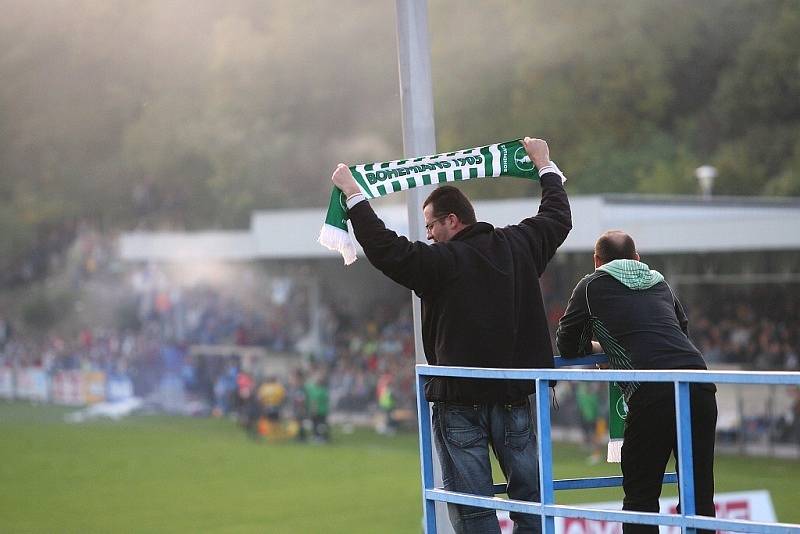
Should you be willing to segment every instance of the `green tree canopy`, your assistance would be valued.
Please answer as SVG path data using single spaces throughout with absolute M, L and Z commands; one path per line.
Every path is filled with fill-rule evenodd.
M 0 193 L 6 201 L 0 211 L 6 230 L 0 238 L 0 252 L 8 268 L 35 247 L 47 229 L 85 218 L 109 230 L 142 228 L 241 228 L 255 209 L 325 205 L 331 168 L 339 161 L 359 162 L 399 158 L 402 153 L 394 6 L 392 2 L 195 1 L 0 0 Z M 571 178 L 572 192 L 695 193 L 694 168 L 705 163 L 719 167 L 718 194 L 800 195 L 800 4 L 793 0 L 615 0 L 457 1 L 430 2 L 430 28 L 438 147 L 443 151 L 535 134 L 550 140 L 554 157 Z M 534 194 L 532 184 L 511 180 L 467 186 L 479 197 Z

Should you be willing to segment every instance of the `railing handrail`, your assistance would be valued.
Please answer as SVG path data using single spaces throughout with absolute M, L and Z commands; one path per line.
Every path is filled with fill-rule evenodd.
M 800 372 L 709 371 L 703 370 L 649 370 L 561 369 L 570 365 L 591 365 L 608 361 L 604 354 L 573 359 L 556 358 L 556 369 L 512 369 L 435 366 L 420 364 L 415 368 L 420 439 L 422 491 L 425 533 L 432 534 L 436 532 L 435 501 L 444 501 L 481 507 L 520 511 L 539 514 L 542 518 L 543 532 L 549 534 L 554 533 L 554 517 L 580 517 L 658 525 L 680 526 L 684 532 L 700 528 L 769 534 L 791 532 L 800 534 L 800 525 L 719 519 L 695 515 L 691 429 L 689 413 L 690 400 L 689 383 L 800 385 Z M 623 511 L 596 510 L 555 504 L 554 491 L 576 487 L 608 487 L 616 482 L 610 477 L 576 479 L 569 481 L 558 481 L 553 479 L 548 386 L 550 381 L 649 382 L 672 382 L 675 388 L 676 421 L 678 446 L 681 452 L 678 459 L 680 470 L 685 476 L 678 480 L 682 512 L 677 515 L 664 515 Z M 424 383 L 427 378 L 436 376 L 493 379 L 531 380 L 536 382 L 537 447 L 539 452 L 540 502 L 534 503 L 477 496 L 443 490 L 433 486 L 430 408 L 424 397 Z M 672 479 L 671 474 L 666 474 L 665 482 Z
M 416 367 L 419 374 L 426 376 L 483 378 L 492 379 L 515 379 L 519 380 L 532 379 L 582 381 L 657 382 L 727 383 L 746 384 L 777 384 L 790 385 L 800 383 L 800 372 L 774 371 L 746 371 L 666 370 L 629 370 L 591 369 L 512 369 L 469 367 L 450 367 L 419 364 Z

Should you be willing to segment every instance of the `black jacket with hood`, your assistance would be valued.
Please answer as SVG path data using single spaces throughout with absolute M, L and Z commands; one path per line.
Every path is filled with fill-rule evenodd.
M 541 178 L 542 198 L 537 215 L 523 220 L 518 224 L 499 229 L 485 222 L 478 222 L 464 229 L 448 241 L 429 245 L 422 242 L 412 242 L 386 228 L 366 201 L 359 202 L 348 211 L 355 235 L 370 262 L 394 281 L 414 291 L 421 298 L 423 344 L 428 363 L 434 365 L 515 368 L 552 368 L 554 364 L 552 346 L 538 279 L 571 228 L 571 216 L 568 200 L 559 175 L 550 172 Z M 460 379 L 436 377 L 428 381 L 425 390 L 427 400 L 463 403 L 498 402 L 518 402 L 534 391 L 534 382 L 512 380 Z
M 688 337 L 688 320 L 681 304 L 661 274 L 639 261 L 631 260 L 613 260 L 582 279 L 575 288 L 559 325 L 556 337 L 558 349 L 562 357 L 569 358 L 591 353 L 591 339 L 596 338 L 609 358 L 611 367 L 615 369 L 659 370 L 676 369 L 707 369 L 701 354 Z M 619 383 L 627 401 L 638 387 L 638 383 Z

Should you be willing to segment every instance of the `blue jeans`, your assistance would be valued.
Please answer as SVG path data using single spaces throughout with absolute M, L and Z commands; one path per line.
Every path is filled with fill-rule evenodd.
M 527 402 L 517 407 L 498 403 L 470 406 L 439 402 L 433 404 L 433 432 L 441 465 L 444 486 L 446 490 L 493 497 L 494 493 L 488 446 L 492 447 L 507 481 L 509 497 L 516 500 L 539 502 L 540 498 L 536 444 L 529 406 Z M 456 534 L 478 533 L 483 534 L 499 534 L 500 530 L 495 510 L 448 503 L 448 513 Z M 515 525 L 514 534 L 541 533 L 541 516 L 511 512 L 510 516 Z

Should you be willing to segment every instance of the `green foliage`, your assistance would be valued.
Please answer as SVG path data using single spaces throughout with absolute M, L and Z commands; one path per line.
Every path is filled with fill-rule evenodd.
M 793 148 L 792 152 L 793 156 L 780 174 L 768 181 L 764 187 L 764 193 L 770 195 L 787 196 L 785 195 L 800 196 L 800 139 L 798 139 Z
M 74 297 L 67 291 L 57 291 L 49 290 L 43 287 L 32 286 L 20 306 L 22 320 L 27 328 L 43 332 L 52 330 L 56 325 L 74 309 Z
M 732 67 L 720 77 L 719 86 L 713 102 L 715 117 L 724 136 L 715 155 L 716 163 L 720 171 L 719 191 L 729 194 L 797 194 L 800 190 L 800 176 L 797 171 L 798 151 L 800 144 L 800 6 L 795 2 L 777 2 L 775 11 L 768 11 L 741 48 Z
M 739 137 L 722 145 L 718 151 L 714 161 L 720 173 L 716 186 L 718 192 L 731 195 L 760 194 L 774 180 L 782 176 L 792 176 L 791 168 L 792 158 L 800 141 L 800 130 L 793 126 L 787 125 L 774 126 L 753 125 Z M 786 184 L 791 191 L 792 184 Z
M 17 207 L 6 204 L 0 204 L 0 226 L 3 230 L 0 234 L 0 269 L 7 273 L 16 266 L 14 261 L 22 255 L 33 240 L 35 236 L 35 227 L 31 224 L 23 220 L 20 211 Z
M 39 2 L 4 0 L 0 34 L 0 196 L 4 201 L 0 216 L 7 234 L 0 238 L 0 256 L 7 265 L 17 265 L 45 227 L 80 219 L 95 220 L 108 229 L 155 228 L 199 229 L 243 227 L 255 209 L 322 206 L 328 197 L 330 169 L 339 161 L 355 163 L 402 157 L 394 4 L 351 0 L 307 3 L 284 0 L 197 3 L 193 1 Z M 694 193 L 693 167 L 715 163 L 720 169 L 717 192 L 729 194 L 798 194 L 797 145 L 800 128 L 800 5 L 794 0 L 603 0 L 463 1 L 443 0 L 428 6 L 438 146 L 441 151 L 533 135 L 547 138 L 574 191 L 585 193 Z M 531 185 L 512 181 L 493 188 L 475 188 L 480 197 L 531 194 Z
M 721 75 L 714 103 L 717 118 L 723 131 L 737 138 L 753 126 L 772 127 L 783 124 L 800 125 L 800 5 L 793 1 L 788 1 L 773 11 L 767 9 L 764 16 L 755 27 L 750 37 L 743 45 L 732 66 Z
M 123 331 L 127 330 L 136 331 L 140 330 L 141 324 L 136 301 L 132 299 L 126 299 L 128 300 L 123 300 L 118 303 L 114 314 L 115 318 L 115 326 L 118 331 Z

